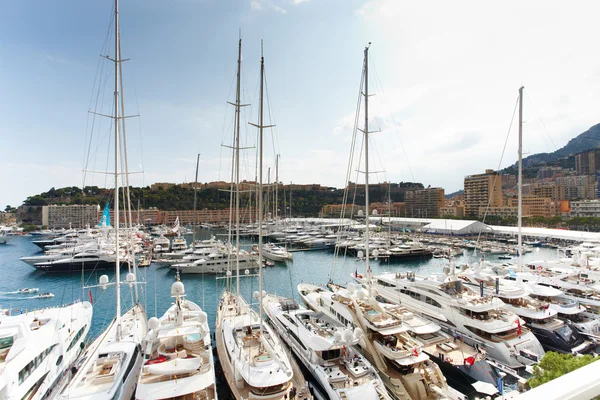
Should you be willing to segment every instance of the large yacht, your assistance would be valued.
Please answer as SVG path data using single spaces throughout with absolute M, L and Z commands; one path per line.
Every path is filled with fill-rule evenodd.
M 362 331 L 358 328 L 353 331 L 348 329 L 338 321 L 333 319 L 326 315 L 301 307 L 294 300 L 267 294 L 263 299 L 263 304 L 265 312 L 280 336 L 288 345 L 315 379 L 318 384 L 318 390 L 324 397 L 331 399 L 391 400 L 385 389 L 384 385 L 373 366 L 353 348 L 362 335 Z
M 538 362 L 544 354 L 544 350 L 537 339 L 518 316 L 504 308 L 504 303 L 498 298 L 488 295 L 482 296 L 471 288 L 466 286 L 453 276 L 449 275 L 450 271 L 446 270 L 445 276 L 428 277 L 418 276 L 413 273 L 389 273 L 376 276 L 372 282 L 373 286 L 382 297 L 395 304 L 405 304 L 410 307 L 420 309 L 423 314 L 435 320 L 439 325 L 459 334 L 464 341 L 473 346 L 483 347 L 489 357 L 508 367 L 518 368 Z M 355 274 L 354 278 L 360 283 L 366 283 L 362 275 Z
M 338 321 L 344 325 L 350 325 L 364 333 L 358 343 L 358 348 L 365 357 L 375 364 L 386 387 L 391 396 L 396 399 L 414 399 L 461 398 L 460 393 L 448 387 L 447 381 L 439 367 L 423 350 L 427 346 L 450 342 L 452 337 L 437 334 L 441 327 L 417 317 L 410 318 L 405 312 L 391 305 L 383 306 L 364 289 L 358 290 L 352 282 L 347 289 L 333 284 L 328 285 L 334 292 L 315 285 L 302 283 L 297 287 L 301 297 L 308 307 Z M 474 349 L 461 343 L 447 348 L 449 359 L 453 355 L 459 362 L 463 359 L 452 353 L 473 355 Z M 476 380 L 465 376 L 453 379 L 461 381 L 459 386 L 465 394 L 479 394 L 471 383 Z M 495 394 L 481 392 L 480 394 Z
M 217 398 L 215 384 L 215 373 L 212 352 L 210 330 L 207 321 L 207 315 L 197 304 L 186 299 L 184 286 L 177 274 L 176 281 L 171 287 L 171 296 L 175 298 L 175 302 L 160 319 L 152 318 L 148 321 L 149 332 L 144 341 L 144 364 L 140 375 L 135 397 L 140 400 L 150 399 L 154 400 L 172 398 L 213 400 Z
M 564 320 L 558 319 L 558 311 L 550 307 L 549 303 L 529 296 L 528 287 L 523 283 L 487 276 L 476 270 L 460 273 L 459 278 L 466 280 L 466 284 L 471 284 L 479 286 L 485 290 L 495 290 L 495 296 L 504 301 L 506 309 L 521 317 L 537 338 L 545 351 L 551 351 L 576 354 L 589 352 L 595 349 L 595 345 L 590 341 L 586 341 L 577 331 L 565 324 Z
M 88 302 L 77 302 L 67 306 L 33 311 L 13 316 L 2 316 L 0 327 L 0 398 L 46 399 L 56 396 L 55 390 L 61 380 L 69 374 L 71 366 L 79 356 L 91 324 L 92 314 L 92 305 Z
M 257 267 L 255 259 L 251 254 L 243 250 L 240 251 L 230 250 L 220 248 L 219 250 L 204 257 L 191 262 L 187 262 L 172 264 L 170 267 L 178 270 L 182 273 L 193 273 L 197 274 L 208 273 L 221 274 L 232 269 L 232 267 L 239 263 L 240 268 L 252 268 Z

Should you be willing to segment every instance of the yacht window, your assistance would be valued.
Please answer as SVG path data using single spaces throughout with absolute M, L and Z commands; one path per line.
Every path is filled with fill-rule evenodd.
M 336 350 L 326 350 L 321 352 L 321 358 L 326 361 L 328 360 L 335 359 L 339 358 L 340 354 L 340 350 L 338 349 L 334 349 Z
M 382 286 L 388 287 L 392 287 L 392 288 L 396 287 L 396 285 L 386 282 L 382 280 L 378 279 L 377 283 Z
M 440 308 L 442 308 L 440 303 L 439 303 L 435 300 L 427 296 L 425 296 L 425 301 L 426 303 L 434 306 Z
M 14 340 L 13 336 L 9 336 L 11 337 L 8 337 L 0 339 L 0 350 L 10 347 L 13 345 L 13 340 Z
M 70 351 L 75 344 L 83 334 L 87 326 L 88 325 L 83 325 L 85 326 L 81 328 L 73 338 L 70 343 L 67 349 L 67 352 Z

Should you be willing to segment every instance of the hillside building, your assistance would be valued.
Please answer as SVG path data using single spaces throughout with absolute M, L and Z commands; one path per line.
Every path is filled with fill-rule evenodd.
M 471 175 L 464 178 L 464 188 L 465 196 L 466 216 L 473 217 L 478 217 L 480 208 L 483 207 L 502 207 L 502 180 L 499 174 L 489 169 L 483 174 Z
M 100 205 L 47 205 L 42 207 L 42 225 L 52 228 L 84 228 L 88 226 L 94 226 L 98 224 L 100 209 Z

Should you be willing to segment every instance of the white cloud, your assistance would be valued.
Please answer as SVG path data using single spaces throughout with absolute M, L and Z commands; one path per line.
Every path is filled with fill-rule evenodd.
M 380 76 L 383 80 L 384 97 L 377 85 L 371 85 L 373 96 L 369 113 L 375 118 L 384 118 L 387 124 L 382 133 L 372 136 L 373 141 L 382 141 L 388 175 L 392 177 L 409 176 L 409 165 L 417 180 L 427 185 L 447 187 L 448 192 L 461 188 L 464 176 L 498 166 L 520 84 L 525 85 L 524 118 L 524 150 L 531 153 L 550 152 L 565 145 L 568 140 L 598 122 L 597 105 L 600 101 L 600 55 L 594 51 L 594 18 L 600 7 L 596 2 L 579 3 L 574 7 L 565 8 L 560 2 L 535 1 L 529 2 L 510 1 L 501 3 L 457 2 L 438 1 L 425 3 L 388 0 L 371 0 L 355 11 L 365 28 L 364 37 L 373 42 L 369 56 L 378 71 L 371 81 Z M 516 162 L 517 123 L 515 119 L 501 167 Z M 391 142 L 401 138 L 404 150 Z M 339 133 L 347 124 L 340 123 L 334 132 Z M 345 123 L 347 116 L 338 119 Z

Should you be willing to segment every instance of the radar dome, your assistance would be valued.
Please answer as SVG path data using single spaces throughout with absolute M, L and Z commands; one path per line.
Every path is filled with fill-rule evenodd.
M 151 330 L 155 330 L 160 326 L 160 322 L 158 318 L 154 317 L 153 317 L 148 320 L 148 328 Z
M 336 331 L 334 334 L 334 341 L 336 342 L 340 342 L 342 339 L 342 333 L 340 331 Z
M 201 311 L 198 316 L 198 319 L 201 324 L 205 323 L 207 320 L 207 313 L 203 311 Z
M 126 281 L 129 285 L 131 288 L 135 282 L 136 278 L 134 274 L 130 272 L 126 276 Z
M 346 342 L 351 342 L 352 340 L 352 331 L 349 329 L 345 329 L 343 333 L 343 340 Z
M 354 293 L 356 290 L 356 285 L 352 282 L 348 284 L 347 289 L 349 293 Z
M 363 332 L 360 328 L 356 327 L 353 332 L 353 336 L 355 340 L 362 338 Z
M 107 285 L 109 281 L 109 279 L 107 275 L 101 275 L 99 279 L 99 283 L 103 289 L 106 289 Z
M 177 281 L 173 283 L 171 289 L 171 296 L 180 296 L 185 294 L 184 285 L 181 281 Z
M 254 291 L 253 294 L 253 298 L 255 299 L 259 299 L 260 297 L 260 295 L 258 291 Z

